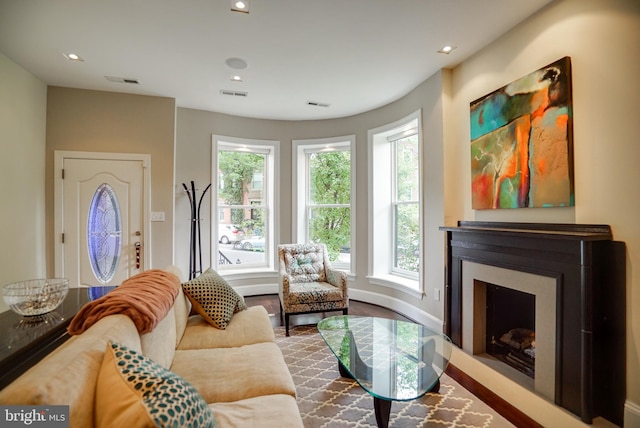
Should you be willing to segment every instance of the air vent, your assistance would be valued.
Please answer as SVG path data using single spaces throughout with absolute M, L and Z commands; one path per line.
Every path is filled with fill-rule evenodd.
M 106 79 L 111 82 L 121 83 L 132 84 L 139 84 L 139 82 L 137 79 L 129 78 L 125 78 L 114 76 L 105 76 Z
M 220 90 L 220 94 L 225 95 L 241 97 L 247 97 L 248 95 L 248 93 L 246 92 L 230 90 Z
M 325 103 L 312 101 L 308 101 L 307 104 L 307 105 L 311 106 L 320 107 L 328 107 L 331 105 L 327 103 Z

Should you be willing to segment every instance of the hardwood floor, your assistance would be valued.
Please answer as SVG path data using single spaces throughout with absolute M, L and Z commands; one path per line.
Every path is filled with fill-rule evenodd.
M 449 376 L 516 426 L 520 428 L 541 428 L 542 426 L 485 387 L 480 384 L 456 367 L 450 364 L 446 371 Z M 413 321 L 409 318 L 396 312 L 383 307 L 354 300 L 349 301 L 349 314 L 354 315 L 389 318 L 406 321 Z M 278 296 L 274 295 L 245 296 L 245 301 L 248 306 L 261 305 L 265 307 L 270 316 L 273 327 L 282 326 Z M 290 330 L 297 325 L 306 325 L 317 324 L 325 315 L 321 313 L 290 316 Z M 334 313 L 339 316 L 341 310 Z M 327 312 L 327 316 L 335 314 Z

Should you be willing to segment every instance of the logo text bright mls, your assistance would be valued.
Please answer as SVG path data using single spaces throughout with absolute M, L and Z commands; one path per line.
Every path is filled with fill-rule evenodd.
M 65 428 L 69 427 L 69 406 L 0 406 L 0 422 L 5 422 L 1 424 L 4 427 L 32 426 L 52 428 Z

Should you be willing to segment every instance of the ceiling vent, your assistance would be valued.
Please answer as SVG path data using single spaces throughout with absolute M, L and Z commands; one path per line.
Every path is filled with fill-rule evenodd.
M 312 101 L 308 101 L 306 104 L 310 106 L 321 107 L 328 107 L 331 105 L 327 103 L 325 103 Z
M 225 95 L 241 97 L 246 97 L 248 96 L 248 92 L 229 90 L 220 90 L 220 94 Z
M 106 79 L 111 82 L 121 83 L 130 84 L 139 84 L 139 80 L 130 78 L 125 78 L 114 76 L 105 76 Z

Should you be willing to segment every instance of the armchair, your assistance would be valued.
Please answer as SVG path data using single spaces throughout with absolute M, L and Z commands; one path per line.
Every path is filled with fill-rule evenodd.
M 331 267 L 325 244 L 308 244 L 287 244 L 278 246 L 280 276 L 279 293 L 281 320 L 284 315 L 286 336 L 289 336 L 289 321 L 290 315 L 309 313 L 340 311 L 347 316 L 349 303 L 346 274 Z

